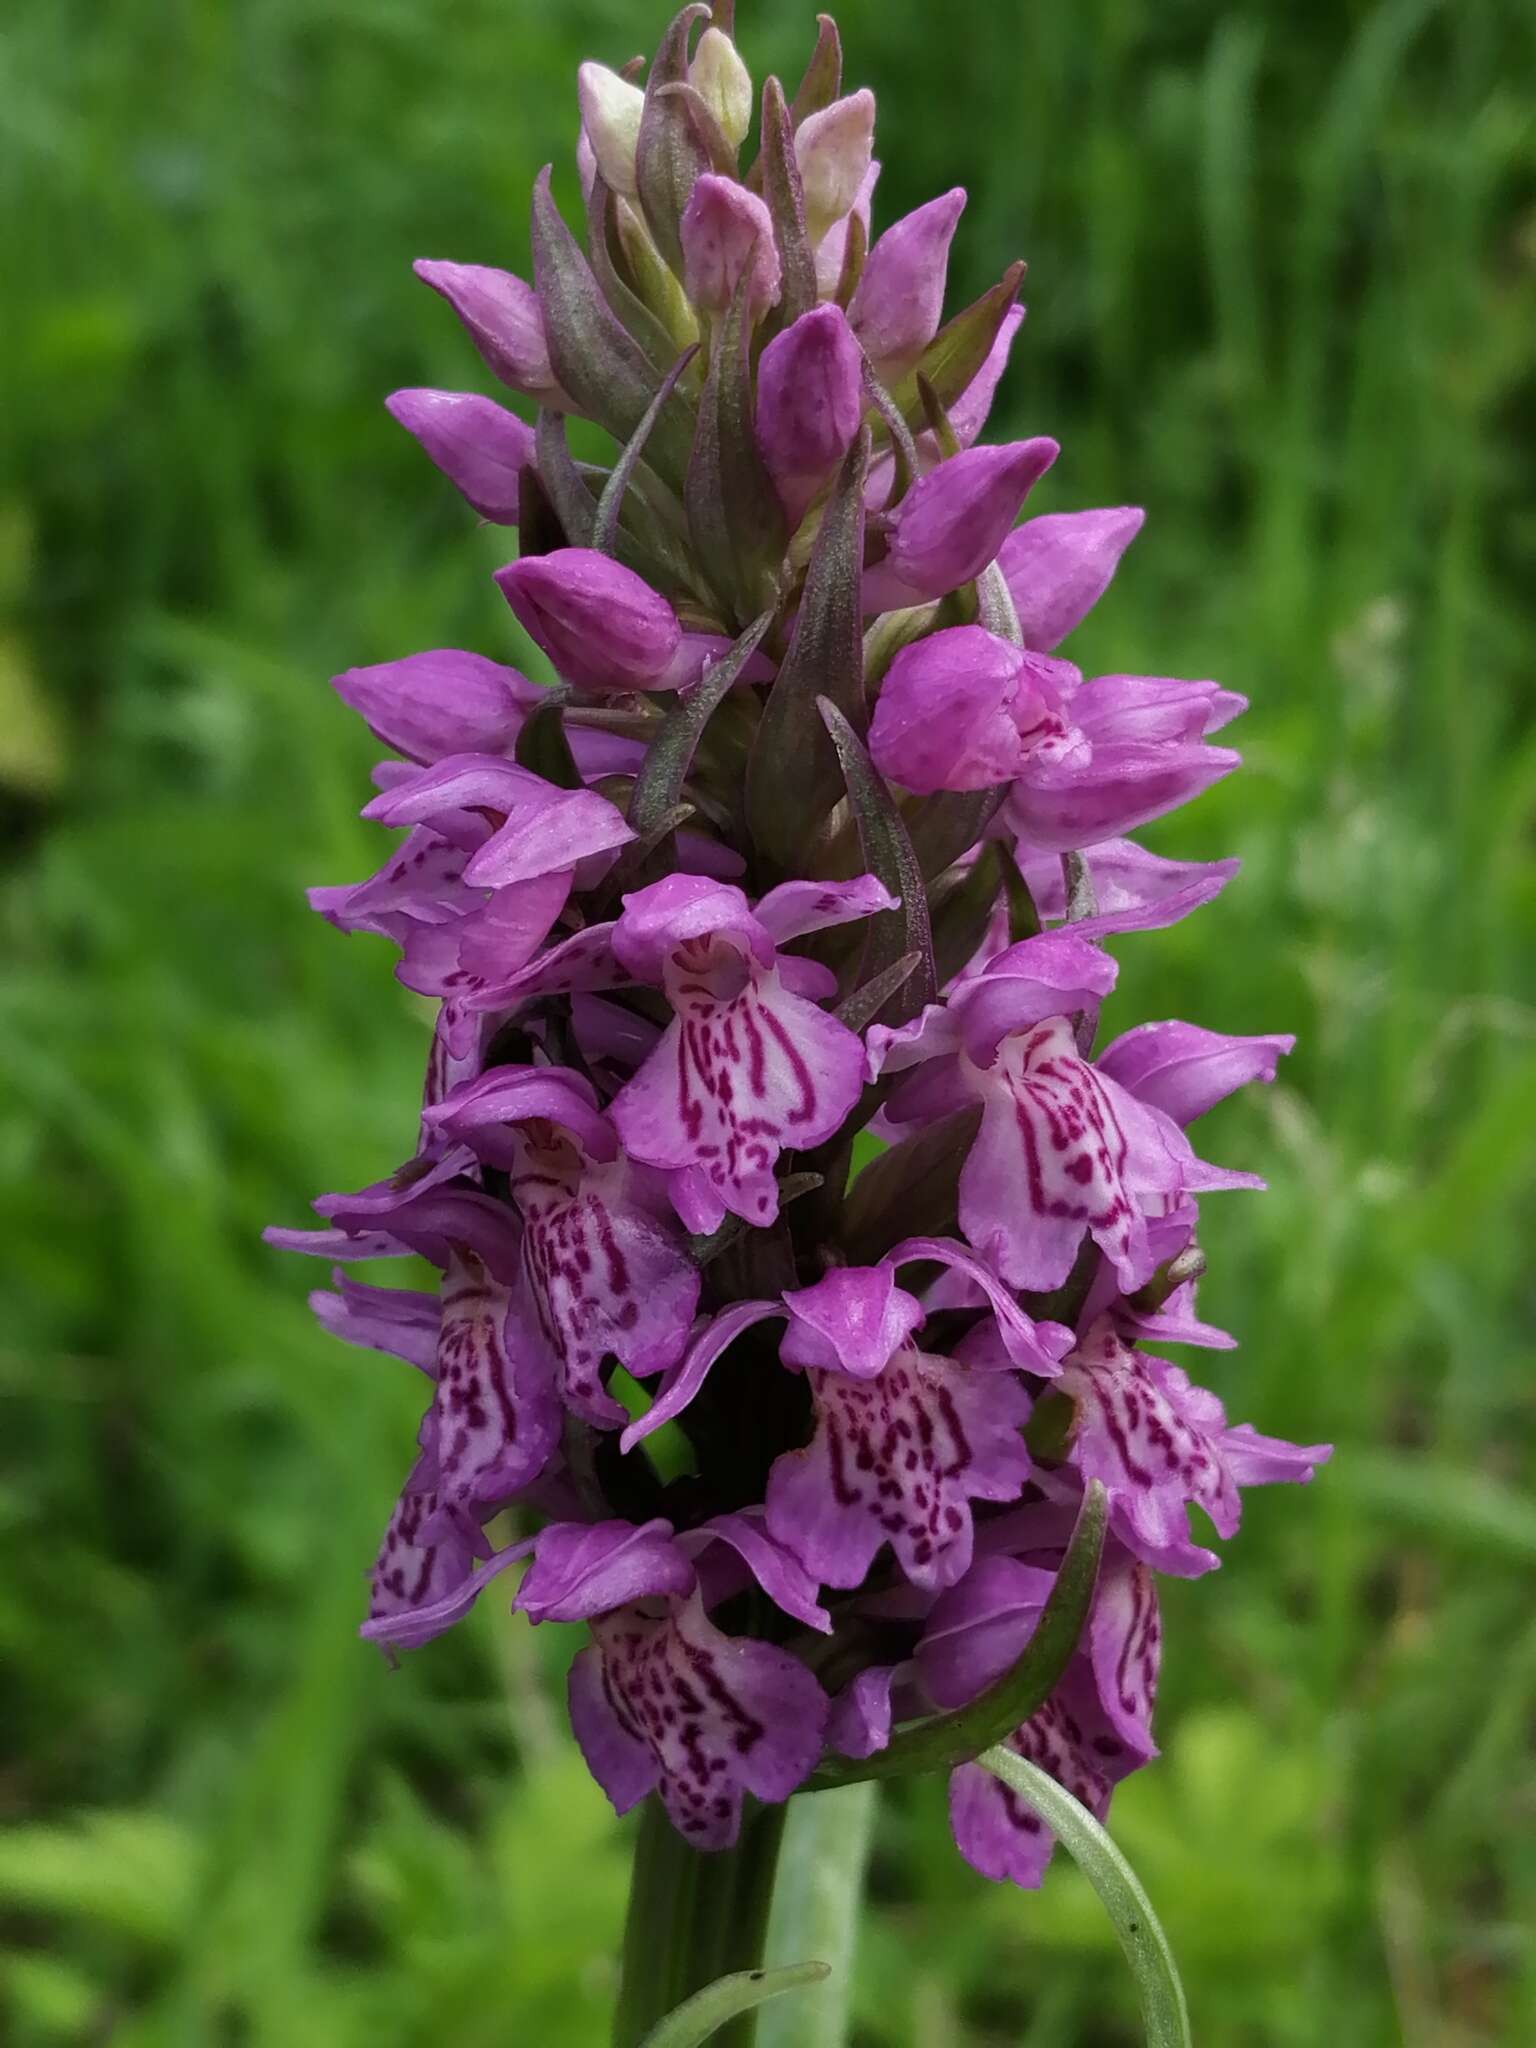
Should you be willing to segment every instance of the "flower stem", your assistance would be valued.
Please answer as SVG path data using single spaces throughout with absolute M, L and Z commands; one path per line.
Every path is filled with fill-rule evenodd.
M 790 1804 L 766 1953 L 771 1966 L 815 1959 L 830 1966 L 830 1975 L 822 1982 L 762 2009 L 756 2048 L 845 2048 L 851 2003 L 853 1954 L 863 1907 L 864 1881 L 878 1798 L 878 1785 L 868 1782 L 797 1796 Z
M 623 1946 L 621 1980 L 613 2034 L 613 2048 L 637 2048 L 658 2021 L 698 1990 L 728 1972 L 761 1966 L 784 1820 L 784 1807 L 747 1808 L 737 1844 L 726 1852 L 702 1853 L 691 1848 L 672 1826 L 657 1799 L 646 1800 L 636 1844 Z M 714 2037 L 719 2048 L 751 2048 L 756 2015 L 746 2013 Z

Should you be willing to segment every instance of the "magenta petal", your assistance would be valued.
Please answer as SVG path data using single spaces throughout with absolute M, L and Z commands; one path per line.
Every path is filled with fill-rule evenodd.
M 408 389 L 395 392 L 385 402 L 390 413 L 420 444 L 431 460 L 455 485 L 471 506 L 490 522 L 512 527 L 518 524 L 522 472 L 535 463 L 533 430 L 503 407 L 482 395 L 429 389 Z
M 534 1560 L 522 1582 L 514 1604 L 534 1623 L 589 1619 L 658 1595 L 689 1594 L 696 1580 L 693 1567 L 674 1542 L 671 1524 L 658 1518 L 638 1526 L 617 1519 L 596 1524 L 554 1523 L 544 1528 L 534 1541 Z
M 495 580 L 523 627 L 544 650 L 565 682 L 596 692 L 642 690 L 669 686 L 665 676 L 682 643 L 682 632 L 672 607 L 634 571 L 591 548 L 571 547 L 522 558 L 495 572 Z
M 431 1491 L 416 1491 L 409 1480 L 389 1522 L 373 1571 L 369 1615 L 358 1633 L 391 1649 L 416 1649 L 462 1619 L 487 1584 L 532 1547 L 531 1539 L 493 1553 L 486 1563 L 473 1567 L 480 1531 L 471 1523 L 453 1522 L 430 1538 L 424 1533 L 429 1522 L 438 1521 L 436 1496 Z
M 862 353 L 843 313 L 834 305 L 823 305 L 803 314 L 766 346 L 759 364 L 755 430 L 760 452 L 792 524 L 797 524 L 814 496 L 843 459 L 860 427 L 864 406 Z
M 1027 646 L 1047 652 L 1053 650 L 1094 605 L 1111 580 L 1123 552 L 1141 528 L 1145 514 L 1137 507 L 1043 515 L 1027 522 L 1007 537 L 999 558 Z
M 685 1601 L 673 1598 L 668 1615 L 658 1620 L 631 1607 L 593 1624 L 603 1670 L 602 1699 L 621 1730 L 652 1753 L 666 1811 L 685 1838 L 700 1849 L 727 1848 L 736 1837 L 744 1791 L 771 1803 L 784 1800 L 804 1781 L 820 1755 L 827 1712 L 827 1699 L 811 1674 L 789 1653 L 751 1639 L 726 1637 L 708 1621 L 697 1593 Z M 617 1750 L 610 1725 L 597 1718 L 595 1689 L 589 1685 L 574 1724 L 593 1774 L 617 1777 L 624 1795 L 642 1780 L 635 1750 Z M 596 1751 L 588 1743 L 594 1731 L 602 1738 Z
M 1073 1336 L 1063 1325 L 1051 1321 L 1035 1322 L 1020 1307 L 990 1269 L 964 1247 L 948 1239 L 909 1238 L 887 1253 L 887 1263 L 896 1268 L 911 1260 L 936 1260 L 978 1287 L 991 1306 L 1005 1353 L 1011 1365 L 1043 1377 L 1054 1377 L 1060 1370 L 1059 1360 L 1072 1348 Z
M 620 1717 L 605 1682 L 602 1652 L 594 1645 L 580 1651 L 570 1666 L 567 1698 L 572 1731 L 591 1774 L 607 1796 L 617 1815 L 624 1816 L 660 1782 L 661 1767 L 651 1747 L 635 1731 L 629 1716 Z
M 957 187 L 910 213 L 887 229 L 871 248 L 849 311 L 850 323 L 883 380 L 890 385 L 905 375 L 937 332 L 942 313 L 950 245 L 967 195 Z
M 568 1068 L 498 1065 L 456 1086 L 440 1102 L 423 1112 L 426 1124 L 472 1146 L 479 1157 L 510 1172 L 519 1169 L 524 1155 L 509 1126 L 538 1118 L 559 1124 L 574 1134 L 590 1160 L 605 1163 L 617 1158 L 617 1143 L 609 1123 L 596 1105 L 596 1093 L 590 1081 Z
M 1151 1726 L 1160 1665 L 1161 1625 L 1155 1583 L 1150 1567 L 1113 1548 L 1102 1566 L 1089 1625 L 1089 1649 L 1096 1686 L 1105 1713 L 1121 1740 L 1145 1758 L 1157 1754 Z
M 839 1370 L 861 1379 L 873 1378 L 924 1319 L 921 1303 L 896 1285 L 889 1263 L 873 1268 L 834 1268 L 813 1286 L 788 1292 L 783 1296 L 790 1318 L 781 1353 L 794 1366 Z
M 1143 1024 L 1122 1035 L 1097 1057 L 1100 1071 L 1185 1126 L 1249 1081 L 1273 1082 L 1279 1058 L 1293 1050 L 1293 1035 L 1229 1036 L 1175 1020 Z
M 594 790 L 562 791 L 552 798 L 542 794 L 510 811 L 507 820 L 470 859 L 464 870 L 465 883 L 475 888 L 501 888 L 553 872 L 573 870 L 581 860 L 612 851 L 636 837 L 619 810 Z
M 728 312 L 742 278 L 751 270 L 745 311 L 751 324 L 780 297 L 781 266 L 770 213 L 761 199 L 735 180 L 707 172 L 696 180 L 678 226 L 684 261 L 684 289 L 696 308 L 718 316 Z
M 1154 1147 L 1149 1166 L 1133 1145 L 1121 1102 L 1078 1055 L 1070 1021 L 1062 1016 L 1002 1042 L 993 1068 L 982 1077 L 983 1120 L 960 1180 L 960 1222 L 966 1236 L 1011 1288 L 1046 1293 L 1066 1282 L 1084 1235 L 1090 1232 L 1118 1268 L 1126 1292 L 1145 1284 L 1153 1269 L 1144 1215 L 1133 1193 L 1133 1182 L 1158 1177 L 1174 1182 L 1174 1170 L 1163 1171 L 1164 1154 Z
M 884 1749 L 889 1745 L 892 1722 L 892 1686 L 897 1666 L 868 1667 L 858 1673 L 833 1701 L 826 1732 L 827 1746 L 842 1755 L 861 1760 Z
M 513 1345 L 517 1326 L 509 1321 L 510 1288 L 492 1278 L 478 1259 L 456 1251 L 444 1276 L 434 1415 L 437 1447 L 437 1509 L 424 1533 L 436 1536 L 441 1519 L 460 1516 L 480 1521 L 539 1476 L 550 1459 L 559 1436 L 560 1412 L 553 1385 L 540 1357 Z
M 556 383 L 550 363 L 541 305 L 535 289 L 515 275 L 484 266 L 420 260 L 413 266 L 418 276 L 451 305 L 489 368 L 504 384 L 567 413 L 572 404 Z
M 510 1010 L 520 1001 L 547 994 L 588 993 L 622 987 L 632 977 L 615 961 L 612 948 L 613 924 L 596 924 L 548 947 L 536 960 L 524 956 L 527 962 L 494 981 L 487 979 L 467 1000 L 474 1010 Z
M 377 1287 L 356 1282 L 338 1268 L 332 1273 L 333 1291 L 317 1290 L 309 1295 L 309 1304 L 318 1321 L 333 1335 L 356 1346 L 374 1349 L 399 1358 L 434 1378 L 437 1374 L 441 1304 L 437 1295 L 415 1290 Z
M 948 1710 L 968 1704 L 1015 1664 L 1030 1639 L 1055 1583 L 1055 1573 L 1002 1555 L 980 1556 L 961 1580 L 938 1597 L 913 1658 L 926 1691 L 938 1708 Z
M 1304 1448 L 1261 1440 L 1263 1454 L 1248 1462 L 1249 1438 L 1229 1429 L 1217 1396 L 1192 1384 L 1179 1368 L 1127 1346 L 1106 1317 L 1094 1325 L 1066 1363 L 1061 1386 L 1079 1402 L 1072 1460 L 1085 1478 L 1100 1478 L 1110 1497 L 1112 1527 L 1131 1553 L 1156 1569 L 1180 1576 L 1196 1576 L 1216 1565 L 1214 1554 L 1190 1541 L 1187 1509 L 1191 1503 L 1202 1507 L 1223 1539 L 1235 1534 L 1241 1516 L 1239 1482 L 1305 1481 L 1327 1447 Z
M 857 1587 L 887 1540 L 911 1583 L 933 1590 L 955 1582 L 970 1564 L 973 1539 L 970 1499 L 1015 1499 L 1030 1476 L 1031 1464 L 1019 1432 L 1031 1409 L 1028 1397 L 1011 1376 L 979 1371 L 904 1348 L 871 1380 L 857 1380 L 842 1372 L 812 1371 L 808 1374 L 818 1419 L 812 1444 L 775 1460 L 766 1491 L 769 1530 L 827 1586 Z
M 966 976 L 952 988 L 949 1009 L 958 1021 L 966 1052 L 974 1063 L 991 1064 L 1001 1040 L 1010 1033 L 1023 1033 L 1050 1019 L 1082 1011 L 1106 997 L 1115 985 L 1117 966 L 1112 957 L 1071 927 L 1023 940 L 994 957 L 980 974 Z
M 680 1415 L 696 1395 L 716 1361 L 742 1331 L 760 1321 L 785 1313 L 777 1300 L 736 1302 L 705 1324 L 679 1362 L 665 1375 L 649 1410 L 623 1432 L 620 1448 L 625 1454 L 656 1429 Z
M 632 1156 L 664 1169 L 697 1171 L 719 1205 L 753 1224 L 766 1225 L 778 1212 L 775 1162 L 784 1147 L 807 1149 L 835 1131 L 860 1093 L 865 1055 L 861 1040 L 822 1008 L 784 988 L 775 970 L 760 967 L 727 938 L 700 938 L 679 947 L 666 964 L 666 987 L 675 1015 L 656 1050 L 611 1104 L 612 1119 Z
M 1240 864 L 1235 858 L 1210 863 L 1174 861 L 1152 854 L 1129 839 L 1109 839 L 1087 850 L 1087 863 L 1099 906 L 1097 915 L 1074 921 L 1073 933 L 1085 938 L 1126 932 L 1163 929 L 1215 898 L 1238 871 Z M 1019 846 L 1020 865 L 1042 919 L 1055 921 L 1065 917 L 1065 890 L 1059 857 Z
M 428 765 L 454 753 L 510 753 L 529 710 L 544 700 L 546 693 L 511 667 L 462 650 L 437 649 L 374 665 L 350 669 L 332 678 L 332 686 L 350 707 L 359 713 L 379 739 L 415 761 Z
M 892 516 L 888 559 L 871 577 L 865 609 L 879 609 L 888 603 L 909 604 L 942 596 L 978 575 L 996 556 L 1031 486 L 1051 465 L 1059 451 L 1056 441 L 1043 437 L 1024 442 L 962 449 L 916 483 Z
M 818 1582 L 807 1572 L 798 1559 L 768 1535 L 762 1509 L 716 1515 L 708 1523 L 677 1538 L 682 1553 L 697 1562 L 700 1588 L 706 1608 L 711 1608 L 754 1580 L 787 1615 L 822 1633 L 832 1632 L 832 1617 L 817 1601 Z M 732 1570 L 720 1556 L 722 1548 L 734 1553 Z
M 1198 741 L 1153 743 L 1096 741 L 1089 759 L 1058 761 L 1037 757 L 1026 760 L 1010 798 L 1007 815 L 1023 840 L 1036 847 L 1063 851 L 1125 834 L 1189 801 L 1240 765 L 1240 754 Z
M 723 933 L 739 938 L 763 966 L 772 963 L 773 943 L 751 909 L 744 893 L 736 886 L 704 876 L 675 873 L 624 897 L 622 914 L 613 931 L 613 954 L 634 980 L 661 984 L 669 957 L 683 944 Z
M 401 935 L 403 957 L 395 972 L 407 987 L 466 1005 L 470 1015 L 483 1006 L 487 988 L 497 990 L 531 961 L 566 904 L 573 878 L 568 870 L 557 870 L 495 891 L 488 900 L 474 899 L 475 907 L 447 922 L 413 924 Z
M 997 388 L 1007 367 L 1013 342 L 1025 318 L 1025 308 L 1014 304 L 1005 316 L 990 350 L 979 371 L 949 410 L 950 424 L 962 448 L 974 445 L 986 423 Z M 930 441 L 932 435 L 924 435 L 923 440 Z
M 756 918 L 777 946 L 808 933 L 900 907 L 898 901 L 874 875 L 867 874 L 849 881 L 835 882 L 790 881 L 777 886 L 762 897 L 756 907 Z
M 881 771 L 906 789 L 925 796 L 941 790 L 975 791 L 1010 780 L 1020 765 L 1025 747 L 1016 710 L 1021 652 L 984 628 L 975 625 L 944 628 L 902 649 L 891 664 L 881 689 L 870 728 L 870 752 Z

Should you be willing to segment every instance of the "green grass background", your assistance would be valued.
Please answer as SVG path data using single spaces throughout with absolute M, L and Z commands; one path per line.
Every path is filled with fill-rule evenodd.
M 513 1631 L 498 1600 L 392 1677 L 354 1637 L 364 1569 L 411 1445 L 408 1375 L 319 1338 L 302 1305 L 309 1274 L 260 1247 L 260 1225 L 388 1168 L 409 1146 L 425 1022 L 372 940 L 343 940 L 308 917 L 300 886 L 366 873 L 380 846 L 355 819 L 372 751 L 325 684 L 337 668 L 435 644 L 517 649 L 488 572 L 505 554 L 379 408 L 399 384 L 486 385 L 448 313 L 408 275 L 416 254 L 526 266 L 526 190 L 540 162 L 570 163 L 575 63 L 653 45 L 662 16 L 629 0 L 19 0 L 0 25 L 0 806 L 0 1242 L 8 1275 L 1 1335 L 0 2036 L 10 2043 L 210 2048 L 584 2048 L 603 2039 L 626 1844 L 574 1757 L 557 1706 L 562 1633 Z M 1340 1449 L 1311 1491 L 1258 1494 L 1218 1577 L 1169 1589 L 1163 1761 L 1118 1798 L 1114 1826 L 1168 1920 L 1204 2048 L 1453 2048 L 1536 2041 L 1536 1488 L 1529 1245 L 1536 1112 L 1533 347 L 1536 318 L 1536 18 L 1516 0 L 1007 0 L 940 7 L 853 0 L 841 14 L 854 72 L 881 96 L 881 221 L 956 181 L 971 188 L 953 282 L 968 297 L 1022 253 L 1031 308 L 996 424 L 1064 443 L 1038 507 L 1144 502 L 1149 525 L 1080 646 L 1095 666 L 1215 676 L 1251 694 L 1246 771 L 1152 835 L 1162 850 L 1245 860 L 1229 895 L 1173 933 L 1125 939 L 1117 1020 L 1166 1015 L 1301 1035 L 1281 1084 L 1213 1115 L 1204 1150 L 1267 1171 L 1273 1193 L 1210 1202 L 1208 1312 L 1244 1338 L 1211 1372 L 1238 1417 Z M 886 1803 L 857 1996 L 861 2048 L 1116 2048 L 1137 2038 L 1129 1989 L 1105 1925 L 1069 1869 L 1032 1897 L 983 1885 L 948 1848 L 939 1787 L 907 1787 Z M 742 0 L 742 39 L 755 68 L 797 69 L 810 21 L 774 0 Z

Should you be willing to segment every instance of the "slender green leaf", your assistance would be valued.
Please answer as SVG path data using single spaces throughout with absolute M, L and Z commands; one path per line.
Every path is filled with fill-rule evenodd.
M 782 1994 L 820 1982 L 829 1975 L 829 1965 L 814 1960 L 773 1969 L 738 1972 L 722 1977 L 688 1999 L 648 2032 L 640 2048 L 698 2048 L 729 2021 Z
M 1107 1497 L 1101 1483 L 1093 1480 L 1087 1488 L 1073 1534 L 1040 1619 L 1015 1664 L 969 1705 L 898 1732 L 884 1750 L 864 1759 L 832 1759 L 823 1765 L 812 1780 L 812 1788 L 952 1769 L 972 1760 L 1002 1741 L 1043 1706 L 1060 1681 L 1080 1639 L 1092 1602 L 1107 1525 Z
M 1148 2048 L 1192 2048 L 1188 2014 L 1182 1985 L 1167 1937 L 1138 1878 L 1105 1829 L 1078 1801 L 1042 1769 L 1007 1749 L 996 1747 L 983 1752 L 978 1761 L 1034 1809 L 1061 1841 L 1099 1896 L 1129 1962 L 1137 1987 Z

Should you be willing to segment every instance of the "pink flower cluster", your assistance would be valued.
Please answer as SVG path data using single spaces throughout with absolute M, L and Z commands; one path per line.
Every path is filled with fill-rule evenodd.
M 336 1263 L 314 1310 L 337 1335 L 406 1360 L 424 1376 L 418 1449 L 379 1551 L 364 1634 L 393 1649 L 420 1645 L 453 1623 L 507 1565 L 529 1558 L 513 1603 L 528 1619 L 588 1622 L 569 1691 L 575 1737 L 620 1812 L 655 1790 L 690 1842 L 731 1843 L 745 1796 L 784 1800 L 829 1756 L 870 1757 L 898 1725 L 964 1706 L 1021 1657 L 1051 1593 L 1086 1486 L 1103 1487 L 1110 1523 L 1089 1620 L 1055 1691 L 1010 1739 L 1101 1815 L 1115 1782 L 1154 1754 L 1158 1574 L 1199 1575 L 1218 1561 L 1190 1530 L 1191 1505 L 1232 1536 L 1244 1485 L 1306 1478 L 1324 1455 L 1229 1425 L 1220 1399 L 1148 1347 L 1229 1345 L 1196 1311 L 1198 1198 L 1259 1183 L 1199 1158 L 1187 1127 L 1239 1084 L 1272 1078 L 1288 1038 L 1234 1038 L 1179 1022 L 1140 1024 L 1094 1049 L 1117 969 L 1104 941 L 1166 926 L 1212 899 L 1236 865 L 1166 861 L 1127 837 L 1237 765 L 1210 737 L 1244 705 L 1212 683 L 1084 673 L 1057 649 L 1106 588 L 1142 514 L 1126 508 L 1018 518 L 1056 443 L 978 441 L 1020 320 L 1017 272 L 944 322 L 945 268 L 965 195 L 954 190 L 872 236 L 874 99 L 844 92 L 830 23 L 797 94 L 753 89 L 724 7 L 677 16 L 642 84 L 593 64 L 579 75 L 584 235 L 571 234 L 542 178 L 533 201 L 534 282 L 470 264 L 420 263 L 495 377 L 537 410 L 535 424 L 480 393 L 403 390 L 388 405 L 482 518 L 519 530 L 520 552 L 495 581 L 559 680 L 545 687 L 483 654 L 436 649 L 337 677 L 337 690 L 390 750 L 364 815 L 404 833 L 373 877 L 312 895 L 333 925 L 393 940 L 403 983 L 439 1003 L 414 1154 L 375 1186 L 318 1200 L 321 1228 L 269 1237 Z M 1051 1847 L 1040 1819 L 976 1765 L 961 1766 L 951 1796 L 958 1846 L 986 1874 L 1036 1884 Z M 433 1290 L 367 1285 L 347 1268 L 412 1253 L 439 1272 Z M 613 437 L 608 468 L 578 461 L 564 430 L 579 415 Z

